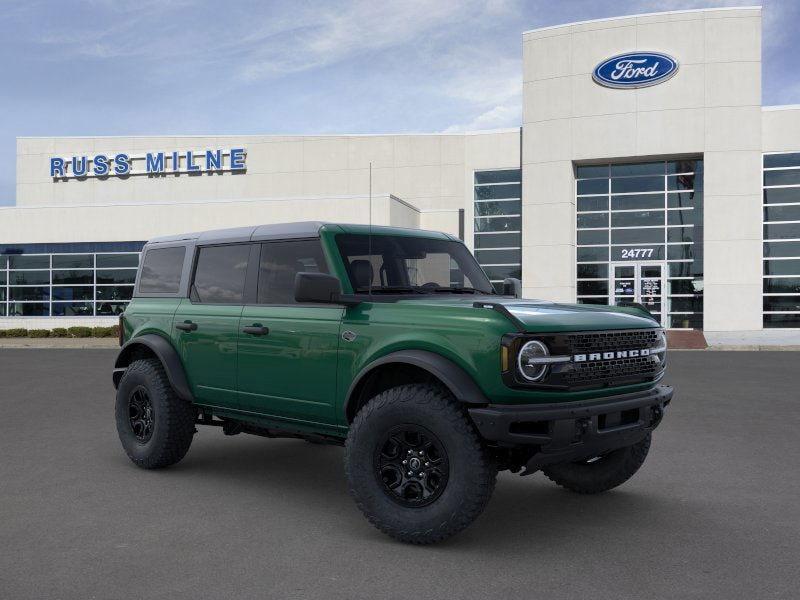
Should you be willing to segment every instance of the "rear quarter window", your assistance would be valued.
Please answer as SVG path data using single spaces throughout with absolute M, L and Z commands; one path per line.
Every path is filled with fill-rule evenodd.
M 181 246 L 177 247 L 149 249 L 146 253 L 142 265 L 138 288 L 138 294 L 178 294 L 186 249 Z

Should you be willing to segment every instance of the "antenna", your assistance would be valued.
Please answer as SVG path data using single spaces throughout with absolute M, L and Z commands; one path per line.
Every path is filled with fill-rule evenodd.
M 368 259 L 371 267 L 372 267 L 372 163 L 370 160 L 369 167 L 369 217 L 368 240 Z M 371 296 L 372 281 L 373 277 L 371 268 L 370 273 L 370 279 L 368 285 L 368 294 Z

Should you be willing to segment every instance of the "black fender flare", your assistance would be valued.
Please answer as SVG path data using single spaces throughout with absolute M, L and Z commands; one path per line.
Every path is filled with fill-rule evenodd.
M 158 334 L 144 334 L 128 341 L 120 350 L 115 361 L 113 376 L 114 385 L 116 389 L 126 368 L 130 365 L 131 359 L 137 348 L 145 347 L 153 353 L 160 361 L 167 375 L 170 384 L 175 392 L 181 399 L 193 402 L 194 398 L 191 392 L 181 360 L 176 350 L 168 340 Z
M 413 365 L 427 371 L 441 381 L 459 401 L 470 404 L 488 404 L 489 401 L 470 375 L 462 368 L 449 359 L 436 353 L 424 350 L 410 349 L 393 352 L 377 359 L 365 366 L 357 375 L 349 387 L 343 408 L 346 417 L 349 413 L 350 404 L 358 400 L 354 398 L 354 393 L 364 379 L 375 369 L 383 365 L 394 363 Z

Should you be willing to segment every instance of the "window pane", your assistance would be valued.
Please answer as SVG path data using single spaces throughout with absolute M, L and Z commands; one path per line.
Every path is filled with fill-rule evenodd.
M 7 307 L 5 304 L 0 304 L 0 316 L 7 316 L 7 311 L 6 313 Z
M 619 212 L 612 213 L 611 220 L 612 227 L 630 227 L 664 225 L 665 211 L 662 210 L 658 211 Z
M 788 170 L 764 171 L 764 186 L 785 185 L 791 185 L 800 184 L 800 169 Z
M 3 302 L 7 300 L 7 288 L 4 287 L 0 287 L 0 302 Z
M 521 201 L 504 201 L 500 202 L 476 202 L 474 206 L 475 214 L 477 216 L 506 215 L 512 214 L 516 215 L 521 214 Z
M 609 165 L 585 165 L 583 166 L 577 166 L 576 171 L 576 179 L 591 178 L 608 178 L 609 174 Z
M 765 311 L 783 311 L 800 312 L 800 296 L 765 296 L 763 299 L 763 307 Z
M 664 175 L 665 171 L 665 163 L 661 161 L 657 162 L 640 163 L 626 164 L 611 164 L 611 176 L 651 175 Z
M 674 277 L 689 276 L 702 275 L 702 272 L 698 273 L 694 272 L 695 265 L 691 262 L 677 262 L 668 264 L 669 276 Z
M 477 250 L 475 253 L 476 258 L 482 265 L 487 264 L 521 264 L 521 250 L 517 249 L 515 250 Z
M 53 300 L 92 300 L 93 290 L 92 286 L 57 286 L 52 288 Z
M 764 204 L 789 203 L 800 203 L 800 187 L 794 188 L 764 189 Z
M 765 221 L 800 221 L 800 205 L 796 205 L 794 206 L 768 206 L 764 208 L 764 217 Z
M 693 247 L 690 243 L 685 245 L 671 245 L 667 247 L 667 260 L 673 260 L 690 259 L 694 257 L 693 251 Z
M 142 294 L 159 293 L 178 293 L 185 252 L 185 247 L 179 247 L 152 249 L 147 251 L 143 264 L 139 283 L 138 292 Z M 98 282 L 100 282 L 100 272 L 98 272 Z M 113 280 L 103 283 L 115 283 Z
M 133 286 L 98 286 L 96 289 L 96 300 L 130 300 L 132 296 Z
M 132 269 L 105 269 L 96 271 L 96 282 L 99 284 L 132 284 L 135 282 L 136 270 Z M 180 274 L 178 273 L 177 277 L 179 278 Z M 149 292 L 141 292 L 145 294 Z
M 641 194 L 643 195 L 615 196 L 611 196 L 611 206 L 612 210 L 628 210 L 657 209 L 664 208 L 665 202 L 663 194 Z
M 764 242 L 764 257 L 800 257 L 800 242 Z
M 515 266 L 506 266 L 504 267 L 485 267 L 484 271 L 490 280 L 500 280 L 511 277 L 521 279 L 521 267 Z
M 5 270 L 7 266 L 8 262 L 8 257 L 5 255 L 0 255 L 0 270 Z
M 668 280 L 668 294 L 694 294 L 700 291 L 703 286 L 703 279 L 680 279 L 674 280 Z
M 521 217 L 491 217 L 489 218 L 485 218 L 475 219 L 475 232 L 496 231 L 520 231 L 521 227 Z
M 263 304 L 295 304 L 294 290 L 295 276 L 299 272 L 327 273 L 328 269 L 319 240 L 293 241 L 266 243 L 262 245 L 258 286 L 258 303 Z
M 703 168 L 703 160 L 679 160 L 677 161 L 673 161 L 667 162 L 667 174 L 702 172 Z
M 475 188 L 475 200 L 514 198 L 521 198 L 521 184 L 509 184 L 507 185 L 477 186 Z
M 509 234 L 505 233 L 491 234 L 485 234 L 481 235 L 476 233 L 475 238 L 475 248 L 509 248 L 521 246 L 521 233 L 513 233 Z
M 49 300 L 50 296 L 50 287 L 9 287 L 9 300 L 26 301 Z
M 592 179 L 590 180 L 577 180 L 577 195 L 598 194 L 608 194 L 608 179 Z
M 577 281 L 577 294 L 582 295 L 608 295 L 608 281 Z
M 245 279 L 251 244 L 235 244 L 231 245 L 206 247 L 199 250 L 193 285 L 193 294 L 201 303 L 224 304 L 242 304 Z
M 667 221 L 668 225 L 692 225 L 696 224 L 700 225 L 702 220 L 702 211 L 696 210 L 671 210 L 667 212 Z
M 800 166 L 800 153 L 783 153 L 781 154 L 770 154 L 764 156 L 763 166 L 766 168 L 779 167 L 785 167 Z
M 764 261 L 764 266 L 763 271 L 765 275 L 800 275 L 800 259 L 793 260 L 768 260 Z
M 800 277 L 794 278 L 772 278 L 763 280 L 763 291 L 766 293 L 800 294 Z
M 664 241 L 664 228 L 653 228 L 651 229 L 611 229 L 611 244 L 655 243 Z
M 13 271 L 9 273 L 9 285 L 39 285 L 44 284 L 46 285 L 50 283 L 50 275 L 49 271 Z
M 52 276 L 52 280 L 53 284 L 90 284 L 94 283 L 94 270 L 65 270 L 63 271 L 53 271 Z
M 578 214 L 577 216 L 577 228 L 589 228 L 608 227 L 609 216 L 607 212 L 602 213 Z
M 50 269 L 50 255 L 11 255 L 9 258 L 9 269 Z
M 664 245 L 658 245 L 646 244 L 648 245 L 622 246 L 613 247 L 611 251 L 611 260 L 616 261 L 641 260 L 663 260 L 664 256 Z
M 783 315 L 775 314 L 768 314 L 763 316 L 764 322 L 764 327 L 769 328 L 800 328 L 800 314 L 787 314 Z
M 609 257 L 608 247 L 579 247 L 577 250 L 577 262 L 585 262 L 608 261 Z
M 695 296 L 693 297 L 674 297 L 670 298 L 670 312 L 702 312 L 703 308 L 703 296 Z
M 93 316 L 93 303 L 89 302 L 54 302 L 52 305 L 52 316 Z
M 10 316 L 49 316 L 49 304 L 32 302 L 27 303 L 19 302 L 14 303 L 9 303 L 8 307 L 8 312 Z
M 139 264 L 139 254 L 97 254 L 97 268 L 118 268 L 131 267 L 136 268 Z
M 521 181 L 521 171 L 517 169 L 509 169 L 507 170 L 485 171 L 475 172 L 475 183 L 478 184 L 496 183 L 509 182 L 517 182 Z
M 667 240 L 669 243 L 690 242 L 694 240 L 695 230 L 691 227 L 671 227 L 667 229 Z
M 684 174 L 682 175 L 671 175 L 667 177 L 667 190 L 691 190 L 700 187 L 699 180 L 696 182 L 694 174 Z
M 52 268 L 93 268 L 94 264 L 93 255 L 89 254 L 74 255 L 60 255 L 54 254 L 52 257 Z
M 586 211 L 591 211 L 608 210 L 608 197 L 588 197 L 584 198 L 577 198 L 577 211 L 581 212 Z
M 579 264 L 577 267 L 577 274 L 578 278 L 608 278 L 608 265 L 602 264 Z
M 96 302 L 96 314 L 99 316 L 110 316 L 122 314 L 129 302 Z
M 702 329 L 703 325 L 703 319 L 702 314 L 695 314 L 693 315 L 687 314 L 681 315 L 669 315 L 669 327 L 674 328 L 683 328 Z
M 589 245 L 608 244 L 609 235 L 608 230 L 579 230 L 577 233 L 577 243 L 580 245 Z
M 639 192 L 664 191 L 664 177 L 651 176 L 649 177 L 636 177 L 611 179 L 611 189 L 612 193 L 628 193 Z
M 763 230 L 764 239 L 800 239 L 800 223 L 790 223 L 788 224 L 771 224 L 763 226 Z
M 578 298 L 578 303 L 583 304 L 604 305 L 608 305 L 608 297 L 604 297 L 602 298 Z

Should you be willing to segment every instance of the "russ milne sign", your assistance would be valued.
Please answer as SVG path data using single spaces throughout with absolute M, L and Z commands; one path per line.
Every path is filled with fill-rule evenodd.
M 603 86 L 613 88 L 638 88 L 652 86 L 663 82 L 675 75 L 678 69 L 678 62 L 673 58 L 665 54 L 653 52 L 632 52 L 611 57 L 598 65 L 594 70 L 592 76 L 595 82 Z
M 74 179 L 116 177 L 123 177 L 133 175 L 153 175 L 234 172 L 244 172 L 246 168 L 246 148 L 232 148 L 228 150 L 218 149 L 210 149 L 199 151 L 150 152 L 139 155 L 130 155 L 126 153 L 117 153 L 112 155 L 100 154 L 90 156 L 50 157 L 50 177 L 57 179 Z

